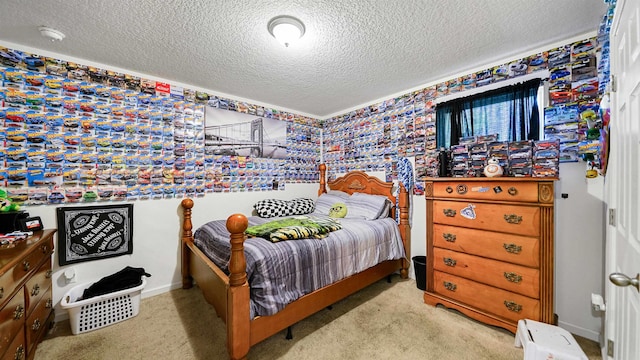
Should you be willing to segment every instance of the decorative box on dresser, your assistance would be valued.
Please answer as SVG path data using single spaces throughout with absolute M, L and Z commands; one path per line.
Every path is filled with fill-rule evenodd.
M 554 179 L 501 177 L 497 178 L 428 178 L 425 185 L 427 216 L 427 280 L 424 302 L 433 306 L 439 304 L 458 310 L 470 317 L 488 324 L 505 328 L 516 333 L 518 319 L 529 319 L 552 324 L 556 323 L 553 310 L 554 240 Z
M 52 269 L 51 256 L 53 252 L 53 236 L 56 230 L 38 230 L 24 242 L 11 249 L 0 249 L 0 359 L 33 359 L 37 344 L 43 337 L 53 321 L 54 317 L 52 298 Z

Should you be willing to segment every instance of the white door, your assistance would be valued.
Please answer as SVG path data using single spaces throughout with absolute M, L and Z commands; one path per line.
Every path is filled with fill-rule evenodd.
M 610 51 L 612 71 L 615 77 L 614 92 L 610 94 L 612 98 L 610 167 L 607 172 L 605 183 L 609 209 L 615 209 L 614 219 L 610 219 L 607 229 L 606 267 L 609 280 L 606 280 L 606 297 L 608 305 L 605 323 L 605 338 L 613 341 L 613 360 L 640 360 L 640 294 L 637 289 L 636 277 L 640 269 L 640 131 L 640 0 L 618 0 L 611 30 L 611 42 Z M 612 284 L 617 279 L 617 285 Z

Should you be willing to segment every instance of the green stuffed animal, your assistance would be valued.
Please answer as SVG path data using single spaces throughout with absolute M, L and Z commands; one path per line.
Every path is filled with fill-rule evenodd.
M 6 191 L 2 189 L 0 189 L 0 212 L 6 212 L 17 211 L 20 209 L 20 205 L 16 203 L 12 203 L 12 202 L 8 197 L 8 195 Z
M 336 218 L 344 218 L 347 214 L 348 210 L 346 204 L 342 203 L 336 203 L 330 208 L 329 213 L 329 217 Z

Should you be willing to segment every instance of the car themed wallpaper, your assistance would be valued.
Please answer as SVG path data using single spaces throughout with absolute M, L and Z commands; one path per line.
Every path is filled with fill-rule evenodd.
M 543 70 L 549 70 L 549 106 L 544 109 L 544 139 L 538 142 L 506 143 L 498 138 L 484 139 L 480 137 L 460 143 L 465 148 L 447 149 L 459 155 L 458 165 L 464 164 L 464 171 L 452 172 L 453 176 L 480 176 L 490 154 L 506 161 L 500 165 L 513 167 L 512 176 L 559 177 L 559 162 L 586 161 L 589 169 L 596 168 L 604 176 L 603 159 L 606 131 L 608 124 L 599 107 L 606 90 L 609 76 L 608 49 L 608 34 L 613 13 L 604 16 L 597 36 L 533 55 L 505 64 L 457 78 L 325 120 L 323 143 L 323 158 L 328 167 L 328 175 L 330 179 L 349 170 L 384 171 L 388 181 L 397 179 L 396 164 L 400 157 L 415 157 L 415 195 L 423 194 L 425 177 L 437 177 L 439 165 L 435 134 L 436 98 Z
M 6 189 L 10 200 L 26 205 L 72 203 L 118 200 L 137 200 L 195 196 L 218 192 L 283 190 L 287 182 L 317 182 L 321 132 L 320 124 L 314 119 L 187 89 L 169 84 L 0 47 L 0 120 L 4 126 L 0 131 L 0 186 Z M 282 123 L 283 134 L 280 143 L 283 155 L 278 158 L 258 157 L 236 151 L 221 154 L 205 144 L 205 120 L 207 107 L 231 115 L 237 113 Z
M 513 176 L 558 177 L 559 162 L 584 160 L 604 176 L 608 117 L 599 106 L 609 88 L 609 33 L 613 11 L 604 16 L 597 36 L 424 88 L 322 121 L 315 119 L 134 76 L 0 47 L 0 120 L 5 125 L 0 132 L 0 179 L 12 200 L 27 205 L 200 196 L 217 192 L 282 190 L 288 182 L 318 182 L 318 164 L 322 161 L 328 165 L 329 178 L 351 170 L 382 171 L 388 182 L 397 178 L 396 163 L 401 157 L 414 157 L 416 180 L 414 194 L 422 194 L 424 177 L 437 176 L 439 167 L 435 137 L 436 98 L 542 70 L 549 70 L 549 106 L 544 109 L 544 142 L 508 144 L 495 138 L 464 140 L 465 149 L 452 149 L 465 163 L 465 170 L 456 176 L 474 176 L 489 154 L 501 155 L 521 168 Z M 277 158 L 257 157 L 234 150 L 219 151 L 224 142 L 214 136 L 208 147 L 206 140 L 206 108 L 232 111 L 254 117 L 286 121 L 286 155 Z

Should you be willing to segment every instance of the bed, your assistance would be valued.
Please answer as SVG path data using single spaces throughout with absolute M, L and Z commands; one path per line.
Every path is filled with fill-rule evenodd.
M 217 314 L 226 323 L 227 337 L 227 347 L 230 359 L 245 359 L 251 346 L 291 326 L 297 322 L 319 311 L 385 277 L 397 272 L 406 280 L 408 276 L 410 253 L 409 196 L 403 186 L 399 185 L 398 205 L 390 207 L 391 220 L 398 213 L 399 223 L 393 222 L 401 239 L 400 246 L 404 247 L 404 257 L 383 261 L 340 280 L 330 283 L 300 297 L 270 315 L 261 315 L 254 311 L 248 279 L 247 259 L 245 253 L 246 232 L 250 220 L 243 214 L 232 214 L 225 222 L 229 237 L 229 254 L 227 267 L 218 265 L 196 244 L 191 217 L 194 202 L 190 199 L 184 199 L 181 204 L 183 209 L 181 242 L 182 260 L 182 282 L 185 289 L 192 287 L 194 280 L 202 291 L 206 300 L 213 305 Z M 355 171 L 328 183 L 326 179 L 326 166 L 321 163 L 319 196 L 330 191 L 341 191 L 349 194 L 360 193 L 386 196 L 392 204 L 396 204 L 396 196 L 392 194 L 393 184 L 383 182 L 360 171 Z M 248 255 L 251 264 L 253 259 Z

